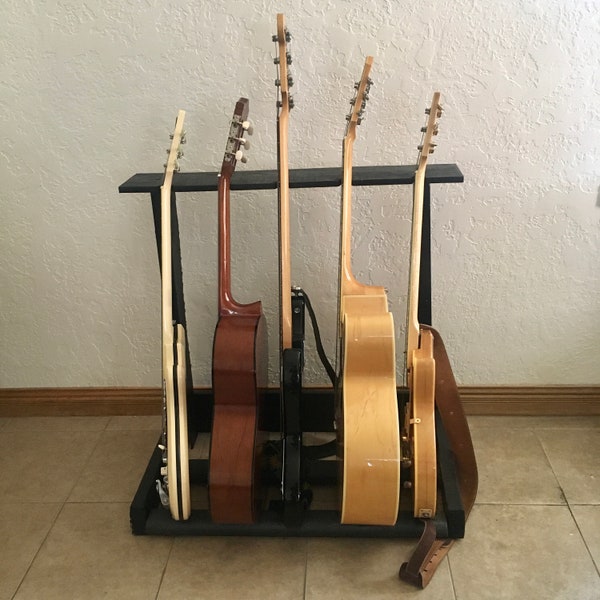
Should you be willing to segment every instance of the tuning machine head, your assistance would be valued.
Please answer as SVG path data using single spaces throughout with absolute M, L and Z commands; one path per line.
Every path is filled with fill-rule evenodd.
M 253 133 L 253 127 L 250 121 L 246 120 L 242 122 L 242 129 L 245 130 L 248 135 L 252 135 Z

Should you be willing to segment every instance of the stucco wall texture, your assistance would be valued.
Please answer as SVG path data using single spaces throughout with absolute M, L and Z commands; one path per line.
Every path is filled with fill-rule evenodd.
M 230 120 L 237 97 L 248 96 L 255 130 L 249 163 L 238 169 L 276 169 L 275 47 L 272 41 L 277 12 L 284 12 L 292 37 L 294 100 L 289 132 L 291 168 L 339 166 L 346 113 L 366 55 L 374 55 L 372 95 L 355 144 L 354 165 L 414 164 L 425 109 L 434 90 L 441 90 L 444 109 L 433 163 L 458 163 L 466 182 L 433 186 L 433 318 L 446 343 L 460 385 L 599 384 L 600 328 L 600 150 L 600 9 L 597 0 L 481 0 L 377 2 L 323 1 L 129 1 L 24 0 L 0 5 L 1 240 L 0 383 L 2 387 L 73 386 L 160 386 L 160 280 L 149 197 L 117 194 L 117 186 L 136 172 L 161 172 L 177 109 L 186 109 L 187 144 L 181 166 L 184 171 L 217 171 L 221 163 Z M 387 287 L 397 329 L 398 373 L 402 380 L 412 192 L 407 186 L 354 189 L 354 269 L 359 280 Z M 306 289 L 317 311 L 328 354 L 334 358 L 340 189 L 291 190 L 292 281 Z M 185 296 L 195 385 L 210 385 L 210 359 L 216 318 L 216 193 L 179 194 Z M 232 194 L 234 296 L 244 302 L 262 299 L 270 331 L 271 382 L 276 384 L 278 372 L 277 194 L 275 190 Z M 306 383 L 327 383 L 308 332 Z

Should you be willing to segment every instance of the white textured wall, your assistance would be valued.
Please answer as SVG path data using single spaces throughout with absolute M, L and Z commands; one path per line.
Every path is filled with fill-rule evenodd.
M 188 137 L 183 170 L 219 170 L 230 117 L 239 95 L 249 96 L 256 133 L 249 168 L 276 168 L 273 44 L 276 12 L 284 12 L 291 32 L 296 104 L 290 126 L 290 167 L 339 166 L 345 113 L 366 54 L 375 55 L 371 100 L 355 146 L 355 165 L 414 162 L 423 112 L 435 88 L 441 90 L 445 108 L 434 162 L 456 162 L 465 174 L 465 183 L 433 187 L 434 322 L 444 337 L 460 384 L 600 384 L 600 271 L 598 263 L 600 213 L 599 6 L 596 0 L 481 0 L 378 2 L 317 1 L 283 2 L 116 0 L 24 0 L 0 6 L 1 239 L 0 386 L 160 385 L 159 276 L 149 200 L 144 195 L 118 195 L 117 186 L 135 172 L 160 171 L 177 108 L 185 108 Z M 388 287 L 402 349 L 407 278 L 410 190 L 397 188 L 355 189 L 355 270 L 361 279 Z M 318 312 L 330 353 L 333 349 L 340 190 L 330 189 L 292 192 L 293 281 L 306 287 Z M 212 332 L 216 321 L 216 194 L 180 196 L 187 309 L 195 384 L 209 385 Z M 272 373 L 276 370 L 277 321 L 276 193 L 272 191 L 234 194 L 234 289 L 240 301 L 263 299 L 271 333 Z M 326 382 L 311 351 L 310 382 Z

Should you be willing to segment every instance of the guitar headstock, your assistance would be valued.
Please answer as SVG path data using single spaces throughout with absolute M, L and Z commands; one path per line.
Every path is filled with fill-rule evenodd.
M 350 102 L 352 106 L 352 110 L 346 117 L 348 122 L 346 132 L 346 137 L 355 138 L 356 132 L 356 127 L 361 124 L 366 104 L 369 98 L 370 89 L 373 83 L 369 76 L 373 61 L 373 56 L 367 56 L 364 65 L 360 81 L 356 82 L 354 86 L 356 91 L 354 96 Z
M 183 156 L 183 152 L 179 147 L 186 142 L 185 133 L 183 128 L 184 124 L 185 112 L 184 110 L 179 110 L 176 120 L 174 131 L 170 136 L 171 142 L 170 148 L 167 149 L 168 158 L 166 163 L 164 164 L 165 170 L 165 176 L 170 175 L 174 172 L 179 172 L 180 168 L 178 160 Z
M 284 15 L 280 13 L 277 16 L 277 34 L 273 35 L 271 39 L 275 42 L 277 49 L 277 56 L 274 60 L 275 65 L 277 65 L 277 77 L 275 81 L 278 91 L 277 107 L 283 112 L 287 112 L 294 107 L 294 101 L 289 91 L 293 84 L 293 79 L 290 73 L 289 67 L 292 63 L 292 59 L 288 47 L 288 45 L 291 40 L 291 35 L 285 25 Z
M 441 116 L 443 111 L 440 101 L 440 92 L 434 92 L 430 107 L 425 109 L 425 113 L 427 117 L 426 125 L 421 128 L 422 136 L 422 141 L 418 147 L 419 153 L 417 164 L 419 168 L 424 167 L 427 161 L 428 155 L 433 153 L 436 146 L 432 141 L 432 137 L 438 134 L 438 120 Z
M 252 128 L 248 120 L 249 106 L 249 100 L 246 98 L 241 98 L 237 101 L 231 122 L 229 134 L 224 155 L 221 171 L 221 176 L 227 177 L 231 177 L 235 169 L 238 160 L 245 163 L 248 160 L 243 151 L 249 149 L 250 145 L 249 141 L 244 136 L 245 133 L 252 134 Z

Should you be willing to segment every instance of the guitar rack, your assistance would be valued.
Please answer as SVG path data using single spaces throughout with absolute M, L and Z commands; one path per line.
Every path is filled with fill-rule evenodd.
M 267 510 L 263 511 L 256 523 L 249 525 L 216 524 L 211 521 L 209 511 L 192 508 L 191 517 L 185 521 L 172 520 L 169 510 L 162 506 L 155 486 L 162 464 L 162 452 L 157 446 L 151 456 L 130 507 L 131 533 L 138 535 L 211 535 L 418 538 L 423 530 L 423 521 L 413 518 L 411 507 L 402 502 L 397 522 L 395 526 L 341 525 L 339 511 L 308 507 L 300 524 L 291 526 L 283 521 L 281 499 L 271 500 Z M 465 529 L 465 510 L 460 496 L 455 461 L 440 418 L 436 412 L 437 455 L 441 498 L 434 521 L 438 538 L 463 538 Z M 218 173 L 187 173 L 175 173 L 172 186 L 172 268 L 173 318 L 188 331 L 186 323 L 179 232 L 176 205 L 176 193 L 217 191 Z M 461 183 L 465 179 L 456 164 L 435 164 L 427 166 L 425 184 L 418 322 L 431 325 L 430 186 L 436 183 Z M 334 391 L 330 388 L 321 389 L 307 388 L 302 390 L 300 418 L 304 432 L 333 432 L 334 412 Z M 195 390 L 193 386 L 188 344 L 186 344 L 189 440 L 195 440 L 198 433 L 210 432 L 212 416 L 212 396 L 210 390 Z M 410 185 L 414 183 L 415 165 L 367 166 L 353 168 L 353 186 Z M 150 193 L 160 264 L 160 189 L 164 173 L 138 173 L 119 186 L 119 193 Z M 290 169 L 289 174 L 290 188 L 341 187 L 343 173 L 341 168 Z M 311 486 L 336 487 L 338 478 L 338 462 L 306 456 L 306 483 Z M 231 183 L 231 190 L 277 189 L 279 172 L 274 170 L 234 172 Z M 266 393 L 264 411 L 264 430 L 275 433 L 281 431 L 279 389 L 271 389 Z M 190 459 L 190 484 L 206 486 L 208 479 L 208 459 Z M 304 309 L 293 311 L 293 328 L 303 334 L 304 326 Z M 398 389 L 399 415 L 408 395 L 406 389 Z M 277 472 L 271 476 L 273 486 L 278 486 Z

